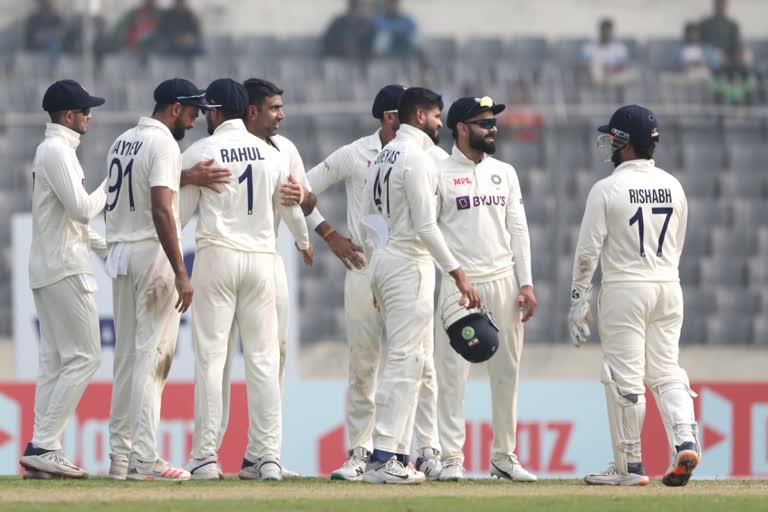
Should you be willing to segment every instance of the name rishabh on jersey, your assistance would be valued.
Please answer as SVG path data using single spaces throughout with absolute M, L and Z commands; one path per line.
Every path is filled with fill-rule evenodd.
M 628 281 L 663 282 L 679 282 L 678 266 L 684 243 L 688 216 L 687 201 L 683 188 L 675 177 L 663 170 L 656 167 L 654 161 L 640 159 L 626 162 L 618 166 L 611 175 L 597 182 L 590 191 L 580 230 L 574 265 L 574 286 L 587 288 L 599 256 L 604 283 Z

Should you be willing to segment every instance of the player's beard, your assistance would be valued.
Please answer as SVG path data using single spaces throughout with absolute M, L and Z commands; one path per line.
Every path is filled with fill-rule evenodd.
M 618 149 L 612 153 L 611 160 L 611 161 L 614 165 L 614 167 L 618 167 L 622 162 L 621 155 L 621 149 Z
M 496 151 L 495 140 L 495 136 L 493 136 L 489 133 L 483 136 L 474 135 L 474 132 L 470 132 L 469 141 L 469 146 L 473 149 L 477 150 L 489 155 L 493 155 Z
M 213 135 L 215 128 L 213 124 L 212 117 L 210 115 L 206 117 L 207 131 L 209 135 Z
M 175 121 L 173 127 L 172 134 L 175 140 L 179 141 L 183 139 L 185 135 L 186 129 L 185 124 L 181 118 L 182 117 L 178 117 Z
M 440 139 L 439 126 L 431 125 L 427 123 L 423 130 L 429 137 L 435 145 L 439 144 Z

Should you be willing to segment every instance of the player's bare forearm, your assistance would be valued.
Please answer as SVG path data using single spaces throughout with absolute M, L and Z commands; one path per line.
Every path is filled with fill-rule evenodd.
M 300 205 L 302 209 L 304 216 L 310 215 L 315 208 L 317 204 L 317 196 L 312 192 L 307 192 L 305 195 L 303 200 Z
M 216 185 L 223 185 L 228 183 L 231 177 L 231 173 L 228 169 L 224 168 L 215 167 L 215 161 L 211 160 L 200 162 L 189 169 L 181 171 L 180 186 L 194 185 L 209 188 L 217 192 L 219 191 Z
M 331 250 L 339 259 L 344 264 L 347 269 L 352 270 L 352 268 L 363 269 L 365 266 L 365 261 L 362 256 L 363 249 L 354 243 L 351 239 L 341 236 L 327 221 L 323 221 L 315 228 L 315 232 L 323 238 Z

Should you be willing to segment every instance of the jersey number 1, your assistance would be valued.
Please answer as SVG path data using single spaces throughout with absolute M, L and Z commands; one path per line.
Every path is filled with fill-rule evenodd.
M 247 214 L 252 216 L 253 206 L 253 183 L 252 164 L 249 164 L 243 173 L 239 176 L 238 180 L 239 184 L 246 180 L 247 192 Z
M 657 256 L 661 257 L 663 254 L 663 245 L 671 216 L 673 212 L 673 207 L 655 207 L 651 210 L 653 215 L 666 215 L 658 241 Z M 630 227 L 636 223 L 638 224 L 639 244 L 640 254 L 643 258 L 646 256 L 644 245 L 644 224 L 642 207 L 638 207 L 636 213 L 630 218 L 629 223 Z

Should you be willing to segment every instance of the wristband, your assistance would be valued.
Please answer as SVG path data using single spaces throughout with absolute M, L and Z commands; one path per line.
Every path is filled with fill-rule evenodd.
M 337 231 L 334 228 L 330 228 L 326 233 L 322 235 L 323 240 L 326 241 L 327 241 L 330 236 Z

